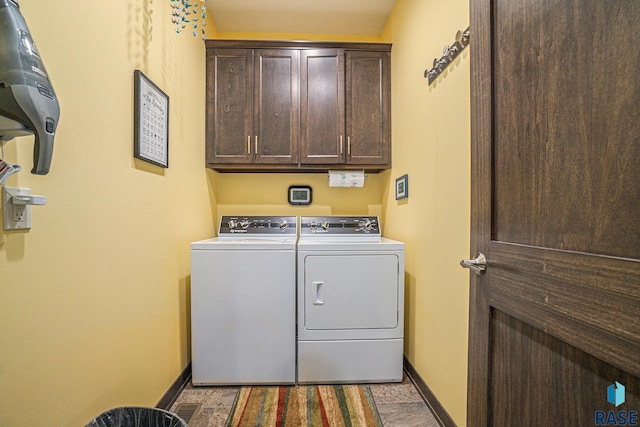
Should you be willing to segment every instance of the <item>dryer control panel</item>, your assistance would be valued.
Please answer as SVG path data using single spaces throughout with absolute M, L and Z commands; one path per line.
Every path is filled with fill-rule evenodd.
M 374 216 L 333 216 L 319 217 L 301 217 L 300 224 L 301 224 L 300 235 L 318 235 L 349 236 L 381 236 L 378 217 Z
M 260 235 L 286 235 L 295 236 L 297 233 L 297 218 L 294 216 L 287 217 L 277 216 L 221 216 L 219 231 L 218 236 L 241 234 Z

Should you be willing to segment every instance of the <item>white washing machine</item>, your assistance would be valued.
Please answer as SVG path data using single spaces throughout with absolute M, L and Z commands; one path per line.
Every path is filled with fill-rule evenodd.
M 297 217 L 240 217 L 222 216 L 218 237 L 191 243 L 191 307 L 192 381 L 194 385 L 263 384 L 295 384 L 296 342 L 295 322 Z
M 381 237 L 378 218 L 374 217 L 301 217 L 298 252 L 298 383 L 401 382 L 403 373 L 404 299 L 404 243 Z

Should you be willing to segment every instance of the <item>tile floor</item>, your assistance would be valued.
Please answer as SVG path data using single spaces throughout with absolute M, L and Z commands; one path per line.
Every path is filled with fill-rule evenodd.
M 440 425 L 436 420 L 414 385 L 405 375 L 403 382 L 399 383 L 377 384 L 369 384 L 382 421 L 385 427 L 436 427 Z M 200 408 L 193 416 L 189 422 L 190 427 L 223 427 L 231 409 L 239 387 L 194 387 L 188 384 L 171 407 L 171 411 L 176 412 L 179 405 L 183 403 L 200 404 Z

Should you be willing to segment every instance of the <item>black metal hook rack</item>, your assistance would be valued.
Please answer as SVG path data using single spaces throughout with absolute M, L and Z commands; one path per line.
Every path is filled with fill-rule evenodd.
M 433 67 L 430 69 L 425 69 L 424 74 L 424 78 L 428 78 L 428 84 L 431 84 L 464 49 L 469 43 L 470 31 L 469 27 L 463 31 L 457 31 L 455 41 L 451 46 L 445 45 L 443 50 L 443 54 L 439 59 L 435 58 L 433 62 Z

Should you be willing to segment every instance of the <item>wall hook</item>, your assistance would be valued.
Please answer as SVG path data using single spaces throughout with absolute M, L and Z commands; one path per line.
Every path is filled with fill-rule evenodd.
M 432 69 L 425 69 L 424 74 L 424 78 L 428 78 L 428 83 L 431 84 L 446 68 L 464 49 L 469 43 L 470 31 L 469 27 L 463 31 L 458 30 L 455 37 L 455 41 L 451 46 L 445 45 L 443 49 L 443 55 L 439 58 L 434 58 Z

